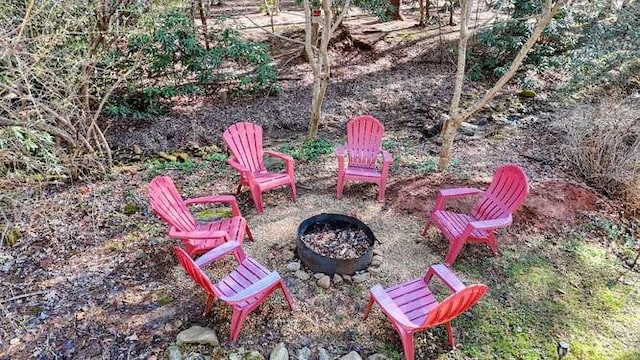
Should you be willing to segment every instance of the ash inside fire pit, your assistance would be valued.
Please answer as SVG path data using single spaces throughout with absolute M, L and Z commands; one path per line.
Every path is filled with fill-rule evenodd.
M 365 254 L 370 245 L 369 239 L 363 230 L 349 226 L 345 228 L 338 228 L 326 223 L 318 223 L 306 230 L 310 233 L 301 236 L 301 239 L 308 247 L 321 255 L 337 259 L 355 259 Z
M 373 249 L 376 239 L 368 226 L 356 218 L 340 214 L 320 214 L 303 221 L 298 228 L 297 254 L 302 264 L 312 271 L 332 275 L 336 273 L 347 275 L 352 275 L 357 271 L 364 269 L 370 264 L 373 254 Z

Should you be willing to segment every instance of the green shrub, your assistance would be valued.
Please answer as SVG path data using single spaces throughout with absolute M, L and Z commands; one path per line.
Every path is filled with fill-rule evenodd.
M 277 74 L 265 44 L 243 40 L 237 30 L 217 27 L 209 32 L 206 43 L 198 34 L 199 30 L 195 26 L 192 19 L 185 13 L 176 9 L 170 9 L 158 14 L 145 23 L 144 27 L 128 36 L 125 49 L 120 55 L 140 64 L 142 71 L 135 74 L 106 108 L 106 113 L 111 116 L 118 117 L 143 118 L 161 113 L 171 99 L 178 96 L 210 93 L 218 87 L 229 87 L 233 93 L 241 95 L 251 94 L 261 90 L 274 88 L 277 81 Z
M 322 155 L 331 153 L 333 150 L 333 146 L 327 139 L 319 138 L 312 140 L 307 140 L 300 144 L 288 143 L 278 148 L 278 150 L 291 156 L 296 160 L 311 161 L 315 160 Z
M 469 67 L 468 72 L 470 80 L 476 80 L 501 77 L 508 69 L 518 52 L 533 32 L 535 24 L 525 20 L 532 16 L 540 13 L 542 8 L 542 2 L 533 0 L 513 0 L 509 20 L 497 23 L 487 30 L 479 33 L 476 46 L 468 54 Z M 534 66 L 538 71 L 558 65 L 557 56 L 564 53 L 575 46 L 577 38 L 574 34 L 575 20 L 571 13 L 565 8 L 560 10 L 544 31 L 541 37 L 527 55 L 523 68 Z

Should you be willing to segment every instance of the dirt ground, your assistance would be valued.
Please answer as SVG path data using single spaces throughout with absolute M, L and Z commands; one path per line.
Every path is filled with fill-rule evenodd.
M 344 137 L 344 124 L 354 115 L 369 113 L 384 121 L 390 150 L 396 157 L 384 205 L 375 201 L 376 191 L 372 185 L 348 185 L 343 200 L 334 199 L 336 167 L 334 156 L 325 154 L 319 160 L 296 163 L 299 199 L 292 204 L 287 188 L 265 194 L 265 214 L 257 215 L 246 190 L 238 198 L 256 240 L 244 242 L 246 253 L 281 274 L 292 293 L 298 310 L 291 313 L 278 293 L 248 317 L 237 344 L 229 343 L 230 309 L 218 302 L 209 318 L 202 317 L 204 295 L 179 268 L 171 249 L 177 243 L 167 237 L 167 227 L 148 209 L 148 168 L 124 159 L 113 175 L 99 181 L 67 185 L 19 184 L 6 179 L 2 190 L 15 194 L 14 218 L 21 235 L 13 245 L 0 248 L 2 283 L 0 337 L 0 359 L 159 359 L 178 332 L 198 323 L 215 329 L 223 345 L 214 352 L 200 345 L 189 349 L 219 359 L 240 346 L 267 354 L 279 342 L 285 342 L 293 353 L 304 345 L 315 351 L 321 345 L 334 357 L 355 350 L 365 356 L 389 347 L 401 349 L 398 337 L 379 310 L 364 323 L 361 317 L 369 289 L 374 283 L 391 284 L 422 275 L 428 265 L 442 261 L 447 244 L 436 231 L 420 236 L 426 213 L 433 207 L 438 188 L 462 185 L 485 187 L 498 164 L 515 161 L 525 168 L 531 184 L 531 195 L 514 217 L 514 225 L 499 233 L 500 244 L 516 244 L 522 236 L 571 227 L 590 214 L 610 215 L 619 206 L 564 174 L 546 155 L 550 151 L 543 122 L 551 116 L 544 101 L 535 100 L 511 115 L 522 119 L 533 114 L 537 120 L 510 125 L 489 123 L 493 136 L 462 137 L 456 142 L 455 163 L 446 174 L 416 171 L 416 164 L 432 161 L 438 150 L 437 138 L 423 138 L 421 128 L 434 123 L 438 113 L 445 111 L 451 94 L 454 70 L 450 56 L 435 48 L 425 49 L 420 40 L 379 51 L 363 52 L 346 44 L 334 53 L 334 80 L 328 91 L 320 135 L 336 144 Z M 240 99 L 213 97 L 178 104 L 171 113 L 152 121 L 112 125 L 109 135 L 121 154 L 128 154 L 133 145 L 141 146 L 147 160 L 159 151 L 184 149 L 192 145 L 220 144 L 222 129 L 239 120 L 264 124 L 268 147 L 297 140 L 304 135 L 310 107 L 310 76 L 304 63 L 284 57 L 279 58 L 282 92 L 276 96 Z M 286 269 L 298 223 L 322 211 L 354 215 L 369 225 L 376 235 L 384 258 L 380 273 L 364 284 L 341 284 L 324 291 L 313 280 L 301 281 Z M 168 170 L 184 197 L 233 192 L 236 176 L 231 170 L 210 165 L 190 173 Z M 418 358 L 430 359 L 449 350 L 443 329 L 421 333 L 416 340 Z M 492 256 L 485 246 L 466 248 L 461 260 Z M 225 266 L 216 264 L 208 273 L 214 278 L 224 272 Z M 134 203 L 140 210 L 130 215 L 124 214 L 124 205 Z M 473 275 L 461 274 L 465 282 L 480 282 Z M 453 206 L 463 210 L 471 204 L 462 202 Z M 510 89 L 500 101 L 510 103 Z M 456 337 L 464 339 L 463 330 L 456 330 Z

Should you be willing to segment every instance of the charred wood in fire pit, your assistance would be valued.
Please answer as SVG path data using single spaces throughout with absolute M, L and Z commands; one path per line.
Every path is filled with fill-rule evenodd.
M 301 236 L 301 240 L 311 249 L 324 256 L 337 259 L 355 259 L 363 255 L 370 246 L 370 242 L 364 231 L 350 227 L 337 229 L 333 228 L 328 224 L 317 224 L 311 232 Z

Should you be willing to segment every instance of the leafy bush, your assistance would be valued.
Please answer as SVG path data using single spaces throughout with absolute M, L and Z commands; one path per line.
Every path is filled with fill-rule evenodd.
M 611 196 L 620 198 L 625 201 L 629 208 L 634 211 L 640 210 L 640 99 L 636 96 L 620 101 L 611 100 L 605 101 L 596 106 L 591 105 L 577 109 L 558 125 L 564 135 L 565 141 L 561 148 L 561 153 L 565 156 L 562 160 L 574 174 L 584 179 L 591 185 Z
M 277 80 L 277 74 L 265 44 L 243 40 L 238 32 L 232 29 L 215 29 L 209 33 L 206 42 L 200 37 L 192 19 L 185 13 L 176 9 L 171 9 L 150 18 L 142 29 L 128 36 L 126 48 L 120 55 L 140 64 L 142 71 L 133 77 L 115 100 L 107 106 L 106 111 L 110 116 L 142 118 L 161 113 L 165 101 L 181 95 L 207 93 L 220 86 L 228 86 L 237 94 L 249 94 L 274 87 Z
M 333 145 L 328 140 L 321 138 L 311 140 L 307 140 L 299 145 L 288 143 L 280 147 L 278 150 L 291 156 L 296 160 L 310 161 L 315 160 L 322 155 L 331 153 L 333 150 Z
M 640 89 L 640 27 L 640 7 L 631 5 L 626 7 L 622 7 L 608 16 L 592 17 L 585 25 L 580 41 L 580 46 L 569 54 L 565 69 L 571 76 L 570 80 L 562 90 L 565 95 L 575 99 L 600 93 L 613 93 L 630 94 Z
M 513 0 L 509 20 L 497 23 L 489 29 L 478 34 L 477 44 L 468 55 L 468 63 L 471 64 L 468 71 L 469 77 L 473 80 L 478 80 L 488 77 L 500 77 L 506 72 L 518 52 L 533 32 L 535 24 L 526 20 L 536 14 L 540 14 L 542 7 L 542 2 L 534 0 Z M 575 46 L 577 38 L 574 34 L 575 20 L 571 13 L 566 8 L 558 11 L 551 22 L 544 31 L 541 37 L 528 54 L 524 64 L 524 69 L 528 65 L 542 69 L 558 65 L 556 56 L 565 52 Z

